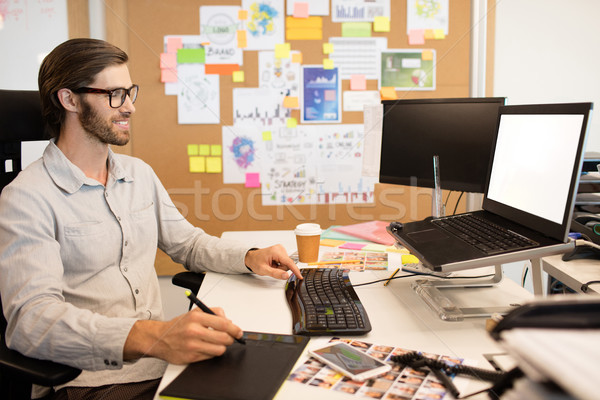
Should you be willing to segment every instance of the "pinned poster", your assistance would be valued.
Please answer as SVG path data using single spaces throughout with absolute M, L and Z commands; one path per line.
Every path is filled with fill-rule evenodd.
M 449 0 L 430 0 L 428 1 L 407 1 L 407 34 L 409 34 L 412 29 L 441 30 L 445 36 L 448 35 L 449 17 Z
M 392 87 L 398 90 L 436 90 L 436 77 L 435 50 L 405 49 L 388 49 L 381 52 L 381 74 L 380 87 Z
M 285 31 L 284 22 L 285 15 L 284 4 L 284 0 L 242 0 L 242 9 L 248 10 L 248 19 L 245 21 L 244 26 L 247 33 L 247 50 L 272 50 L 277 43 L 283 43 Z

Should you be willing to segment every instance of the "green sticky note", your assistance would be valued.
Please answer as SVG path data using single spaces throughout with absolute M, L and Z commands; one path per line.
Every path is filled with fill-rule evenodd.
M 204 48 L 192 49 L 188 49 L 182 48 L 177 50 L 177 61 L 179 64 L 192 63 L 196 63 L 205 64 L 205 52 Z
M 292 118 L 287 118 L 286 123 L 286 127 L 289 128 L 296 128 L 297 126 L 297 122 L 296 118 Z
M 371 37 L 371 22 L 343 22 L 342 25 L 342 37 Z
M 187 148 L 187 152 L 188 156 L 197 156 L 198 154 L 199 149 L 197 144 L 188 144 Z
M 199 145 L 198 155 L 203 156 L 209 156 L 210 154 L 210 145 L 206 144 L 203 144 Z
M 222 154 L 222 146 L 217 144 L 215 144 L 210 146 L 210 154 L 213 156 L 221 156 Z
M 220 173 L 222 172 L 222 168 L 221 157 L 207 157 L 206 160 L 206 172 L 209 173 Z

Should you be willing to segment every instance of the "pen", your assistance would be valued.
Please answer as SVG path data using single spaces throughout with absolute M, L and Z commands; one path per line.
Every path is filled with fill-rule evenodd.
M 215 313 L 196 297 L 190 290 L 186 290 L 185 292 L 187 297 L 197 305 L 200 309 L 206 313 L 214 315 L 216 315 Z M 238 343 L 242 344 L 246 344 L 246 343 L 243 337 L 241 338 L 234 338 Z
M 384 286 L 387 286 L 397 273 L 399 272 L 400 268 L 397 268 L 384 284 Z
M 364 261 L 362 260 L 340 260 L 338 261 L 330 261 L 312 262 L 307 264 L 310 265 L 318 265 L 337 264 L 358 263 L 362 263 Z

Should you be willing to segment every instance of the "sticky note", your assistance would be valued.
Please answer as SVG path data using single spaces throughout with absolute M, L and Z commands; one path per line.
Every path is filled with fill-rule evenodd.
M 210 155 L 210 145 L 206 144 L 200 144 L 198 148 L 198 155 L 202 156 L 206 156 Z
M 246 31 L 244 30 L 238 30 L 237 33 L 237 47 L 240 48 L 246 48 L 247 46 L 247 38 Z
M 167 53 L 176 53 L 178 49 L 182 48 L 183 46 L 181 37 L 169 37 L 167 40 Z
M 322 17 L 318 16 L 311 16 L 307 18 L 296 18 L 287 16 L 285 22 L 286 36 L 286 40 L 322 40 L 323 26 Z
M 422 52 L 421 59 L 424 60 L 433 60 L 433 52 L 430 50 L 423 50 Z
M 384 100 L 394 100 L 398 98 L 397 95 L 396 91 L 394 87 L 381 87 L 380 91 L 381 99 Z
M 328 58 L 329 59 L 323 59 L 323 68 L 326 69 L 332 69 L 334 68 L 334 64 L 333 60 Z
M 281 44 L 276 44 L 275 47 L 275 57 L 278 58 L 289 58 L 290 56 L 290 49 L 291 47 L 289 43 L 285 43 Z
M 246 20 L 248 17 L 248 11 L 246 10 L 239 10 L 238 13 L 238 19 L 241 20 Z
M 222 145 L 218 144 L 212 144 L 214 145 L 210 145 L 210 154 L 213 156 L 221 156 L 222 154 Z
M 323 43 L 323 54 L 329 54 L 333 53 L 334 49 L 334 47 L 332 43 Z
M 262 133 L 262 137 L 263 141 L 271 141 L 272 139 L 272 132 L 270 131 L 263 131 Z
M 299 101 L 297 96 L 285 96 L 283 102 L 283 107 L 288 108 L 299 108 Z
M 362 249 L 363 251 L 382 252 L 386 252 L 387 246 L 379 244 L 374 243 L 370 243 L 372 244 L 369 244 Z
M 296 118 L 292 118 L 287 118 L 286 121 L 286 127 L 289 128 L 296 128 L 297 126 L 297 122 Z
M 309 4 L 306 2 L 295 2 L 294 4 L 293 13 L 293 17 L 296 18 L 308 18 L 309 16 Z
M 206 172 L 205 157 L 195 156 L 191 156 L 193 157 L 189 157 L 189 168 L 190 172 L 195 173 L 202 173 Z
M 433 29 L 425 29 L 425 34 L 424 32 L 425 39 L 435 39 L 435 34 Z
M 187 149 L 187 155 L 190 156 L 195 156 L 199 155 L 199 146 L 196 144 L 188 144 Z
M 160 56 L 160 68 L 162 69 L 167 68 L 172 69 L 176 69 L 177 67 L 177 54 L 175 53 L 161 53 Z
M 161 82 L 166 83 L 173 82 L 177 82 L 178 80 L 177 70 L 175 69 L 161 69 Z
M 346 242 L 342 240 L 328 239 L 321 239 L 320 241 L 320 245 L 322 246 L 335 247 L 339 246 L 345 243 L 347 243 Z
M 390 30 L 390 21 L 389 17 L 385 16 L 376 16 L 373 21 L 373 31 L 378 32 L 389 32 Z
M 222 168 L 221 157 L 206 157 L 206 172 L 209 173 L 220 173 L 222 172 Z
M 440 40 L 445 38 L 445 33 L 443 29 L 435 29 L 434 32 L 434 39 Z
M 341 249 L 360 250 L 366 246 L 366 244 L 362 243 L 358 243 L 348 242 L 338 247 Z
M 350 84 L 350 89 L 353 90 L 366 90 L 366 76 L 361 74 L 357 74 L 359 75 L 351 75 Z
M 336 91 L 334 90 L 329 89 L 324 91 L 324 100 L 327 101 L 335 101 L 336 99 Z
M 245 176 L 245 187 L 252 188 L 260 187 L 260 178 L 259 173 L 246 173 Z
M 244 71 L 233 71 L 232 76 L 233 83 L 234 82 L 244 82 L 245 78 Z
M 342 25 L 342 37 L 371 37 L 371 22 L 343 22 Z
M 420 262 L 418 258 L 415 256 L 411 254 L 403 254 L 401 257 L 402 260 L 402 264 L 411 264 L 418 263 Z
M 386 252 L 398 253 L 405 254 L 409 254 L 409 250 L 405 248 L 399 248 L 394 246 L 390 246 L 386 248 Z
M 180 63 L 201 63 L 201 64 L 205 63 L 205 52 L 204 48 L 192 49 L 186 49 L 182 48 L 177 51 L 177 62 Z
M 421 29 L 413 29 L 409 31 L 409 45 L 421 45 L 425 44 L 425 30 Z
M 302 64 L 302 60 L 303 60 L 301 51 L 296 53 L 292 53 L 291 58 L 292 63 L 295 63 Z
M 208 74 L 225 75 L 232 75 L 234 71 L 240 71 L 240 64 L 205 64 L 205 74 L 210 75 Z

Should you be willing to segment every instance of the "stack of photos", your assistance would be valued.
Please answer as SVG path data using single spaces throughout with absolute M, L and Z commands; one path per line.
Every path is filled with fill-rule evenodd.
M 352 271 L 375 270 L 387 270 L 388 266 L 388 254 L 380 252 L 350 251 L 351 252 L 338 251 L 333 252 L 327 252 L 320 255 L 320 262 L 332 262 L 326 267 L 347 269 Z M 345 263 L 335 264 L 334 261 L 345 261 Z M 347 261 L 357 260 L 356 264 L 347 262 Z
M 392 365 L 392 370 L 381 376 L 361 382 L 354 381 L 311 357 L 302 365 L 290 374 L 288 380 L 329 390 L 344 392 L 359 397 L 388 400 L 400 399 L 405 400 L 426 400 L 443 399 L 446 394 L 445 388 L 439 380 L 431 373 L 414 369 L 406 366 Z M 375 357 L 392 364 L 390 360 L 391 356 L 409 353 L 414 351 L 397 347 L 368 343 L 361 341 L 349 339 L 332 338 L 329 342 L 343 341 Z M 437 360 L 442 360 L 450 364 L 462 364 L 464 360 L 452 357 L 421 352 L 423 356 Z

